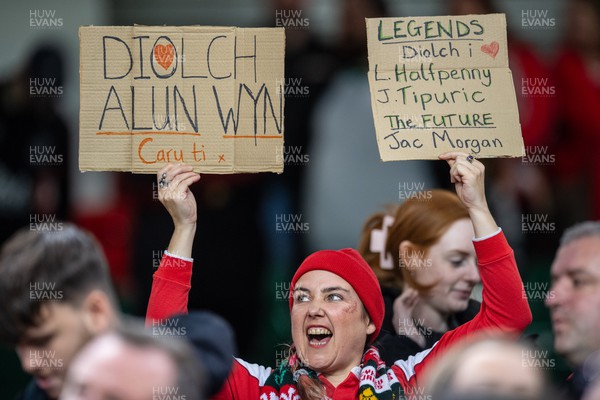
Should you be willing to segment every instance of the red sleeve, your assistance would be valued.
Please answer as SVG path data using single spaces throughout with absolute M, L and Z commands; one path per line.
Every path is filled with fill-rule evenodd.
M 188 296 L 191 286 L 192 267 L 193 263 L 191 261 L 170 255 L 166 251 L 161 260 L 160 266 L 154 274 L 151 292 L 148 304 L 146 316 L 146 325 L 151 325 L 153 320 L 168 318 L 176 314 L 187 313 Z
M 532 314 L 525 293 L 522 281 L 516 263 L 513 252 L 507 242 L 503 232 L 485 241 L 474 242 L 483 288 L 481 310 L 475 318 L 475 322 L 466 333 L 476 330 L 488 328 L 496 328 L 506 332 L 522 333 L 532 321 Z
M 423 370 L 438 356 L 444 353 L 450 346 L 464 338 L 479 331 L 491 329 L 514 333 L 522 333 L 532 321 L 532 316 L 527 299 L 524 295 L 524 288 L 517 267 L 513 252 L 506 240 L 504 234 L 501 232 L 485 240 L 473 242 L 478 259 L 478 266 L 483 286 L 482 303 L 479 313 L 470 321 L 444 334 L 434 346 L 404 360 L 397 361 L 393 367 L 402 385 L 415 386 Z
M 250 364 L 240 359 L 235 358 L 231 373 L 218 393 L 211 398 L 211 400 L 255 400 L 259 398 L 260 394 L 260 388 L 265 382 L 271 372 L 271 368 L 267 368 L 254 364 Z

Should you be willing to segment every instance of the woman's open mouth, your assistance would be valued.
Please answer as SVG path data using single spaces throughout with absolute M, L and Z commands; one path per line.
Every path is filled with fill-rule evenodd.
M 322 327 L 309 327 L 307 330 L 307 335 L 310 347 L 319 348 L 324 346 L 330 341 L 333 334 L 329 329 Z

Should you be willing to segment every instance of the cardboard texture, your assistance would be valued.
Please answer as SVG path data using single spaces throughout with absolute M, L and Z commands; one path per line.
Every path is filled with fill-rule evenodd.
M 500 14 L 482 15 L 391 18 L 367 19 L 369 74 L 372 108 L 380 157 L 384 161 L 418 159 L 437 159 L 439 154 L 449 151 L 462 151 L 471 153 L 476 157 L 522 157 L 524 150 L 515 91 L 511 72 L 508 67 L 508 58 L 505 14 Z
M 270 28 L 135 26 L 80 27 L 80 130 L 79 165 L 81 171 L 129 171 L 137 173 L 155 173 L 167 162 L 191 164 L 197 172 L 223 174 L 245 172 L 283 172 L 284 78 L 284 59 L 285 37 L 284 28 Z

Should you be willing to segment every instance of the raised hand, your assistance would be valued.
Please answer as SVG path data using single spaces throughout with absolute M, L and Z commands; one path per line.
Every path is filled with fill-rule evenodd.
M 449 152 L 440 155 L 439 158 L 446 161 L 450 167 L 450 174 L 451 182 L 455 184 L 456 193 L 469 212 L 473 225 L 476 237 L 483 237 L 495 232 L 499 229 L 489 211 L 485 195 L 484 175 L 485 169 L 484 165 L 472 156 L 462 152 Z
M 439 156 L 440 159 L 447 161 L 450 167 L 450 174 L 451 182 L 455 184 L 456 193 L 463 203 L 468 208 L 487 208 L 484 187 L 484 175 L 485 167 L 481 162 L 465 153 L 459 152 L 448 152 Z
M 197 220 L 197 207 L 195 199 L 189 188 L 190 185 L 200 180 L 200 175 L 192 171 L 192 167 L 179 164 L 168 164 L 157 173 L 158 188 L 158 198 L 172 217 L 175 227 L 187 225 L 195 224 Z
M 171 216 L 175 228 L 168 249 L 171 254 L 189 258 L 191 257 L 193 241 L 196 229 L 197 215 L 197 205 L 193 194 L 189 188 L 190 185 L 200 180 L 200 175 L 192 171 L 192 167 L 179 164 L 168 164 L 157 173 L 158 191 L 158 198 L 165 207 Z

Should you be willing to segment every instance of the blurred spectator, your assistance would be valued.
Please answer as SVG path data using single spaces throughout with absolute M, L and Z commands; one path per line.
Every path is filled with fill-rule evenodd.
M 550 184 L 545 167 L 532 162 L 524 162 L 523 158 L 507 159 L 491 159 L 486 165 L 490 174 L 490 204 L 514 249 L 520 266 L 528 265 L 533 260 L 524 258 L 529 254 L 542 255 L 546 254 L 550 257 L 555 244 L 544 235 L 526 234 L 522 228 L 522 215 L 539 213 L 552 214 L 554 207 Z M 551 71 L 527 42 L 521 40 L 509 29 L 507 33 L 509 64 L 514 82 L 520 121 L 526 155 L 531 154 L 548 153 L 548 146 L 551 141 L 556 110 L 556 99 L 554 94 L 545 94 L 552 86 Z M 453 15 L 486 14 L 498 12 L 494 0 L 450 0 L 448 4 L 448 12 Z
M 130 323 L 121 325 L 114 331 L 98 336 L 90 342 L 80 351 L 71 364 L 60 400 L 69 400 L 127 399 L 131 400 L 172 399 L 199 400 L 206 399 L 205 390 L 205 381 L 202 369 L 190 344 L 186 340 L 170 339 L 144 331 L 142 323 L 138 325 Z
M 276 26 L 282 26 L 289 25 L 286 29 L 285 72 L 285 146 L 287 158 L 283 175 L 277 177 L 276 181 L 284 183 L 289 193 L 292 213 L 300 211 L 300 196 L 304 173 L 307 165 L 310 161 L 310 156 L 307 152 L 312 136 L 310 120 L 317 102 L 330 80 L 337 66 L 337 60 L 328 48 L 324 46 L 314 33 L 314 29 L 310 25 L 310 20 L 307 16 L 306 9 L 309 2 L 305 0 L 271 0 L 274 21 Z M 292 262 L 292 266 L 301 263 L 306 253 L 302 250 Z M 297 154 L 309 157 L 299 160 L 293 157 Z M 297 237 L 302 238 L 302 234 Z
M 8 80 L 0 84 L 0 188 L 0 244 L 19 228 L 31 224 L 41 225 L 64 219 L 69 216 L 69 189 L 68 178 L 69 142 L 67 126 L 59 112 L 57 105 L 63 93 L 64 73 L 63 58 L 59 50 L 52 46 L 40 46 L 34 50 L 23 69 Z
M 5 243 L 0 254 L 0 303 L 6 304 L 0 311 L 0 341 L 15 346 L 23 369 L 34 377 L 21 396 L 21 400 L 56 399 L 63 387 L 67 370 L 77 353 L 89 340 L 110 330 L 119 325 L 120 315 L 104 256 L 97 241 L 89 234 L 73 225 L 64 223 L 55 231 L 33 231 L 22 229 Z M 229 373 L 233 361 L 230 355 L 235 354 L 234 337 L 229 325 L 219 317 L 208 313 L 193 313 L 184 316 L 148 321 L 153 334 L 189 340 L 194 349 L 192 353 L 205 365 L 207 394 L 212 395 L 219 389 Z M 167 264 L 173 266 L 179 259 L 167 257 Z M 165 304 L 160 304 L 154 311 L 160 313 Z M 172 282 L 162 282 L 166 287 Z
M 387 203 L 397 202 L 399 198 L 399 185 L 416 186 L 420 188 L 435 186 L 430 161 L 407 161 L 400 163 L 382 163 L 377 148 L 367 73 L 368 69 L 366 28 L 365 18 L 384 17 L 387 13 L 386 3 L 381 0 L 348 0 L 341 3 L 341 33 L 338 39 L 337 54 L 341 66 L 319 103 L 312 120 L 314 135 L 309 152 L 311 159 L 307 172 L 305 189 L 303 193 L 303 207 L 310 225 L 309 245 L 311 249 L 353 247 L 357 245 L 362 224 L 371 210 L 376 209 Z
M 0 257 L 0 304 L 4 304 L 0 311 L 0 340 L 4 343 L 14 346 L 20 359 L 23 370 L 32 375 L 33 379 L 21 396 L 21 400 L 56 399 L 62 390 L 67 369 L 76 353 L 91 338 L 110 329 L 117 324 L 119 313 L 106 261 L 98 243 L 92 236 L 71 224 L 61 224 L 55 230 L 33 231 L 26 228 L 22 229 L 3 245 Z
M 222 386 L 229 375 L 233 364 L 233 359 L 232 355 L 236 354 L 234 334 L 229 323 L 216 314 L 204 311 L 194 311 L 189 314 L 174 316 L 165 320 L 154 321 L 154 324 L 147 320 L 147 324 L 154 335 L 160 334 L 176 340 L 184 338 L 190 342 L 197 357 L 204 370 L 204 393 L 210 396 L 215 395 Z
M 515 85 L 521 126 L 524 140 L 526 146 L 535 146 L 548 144 L 551 136 L 554 119 L 553 115 L 556 109 L 554 96 L 533 95 L 523 90 L 524 84 L 529 78 L 534 82 L 550 82 L 551 71 L 529 44 L 522 40 L 509 30 L 507 34 L 509 51 L 509 63 Z M 452 15 L 487 14 L 499 12 L 494 5 L 494 0 L 450 0 L 447 4 L 448 12 Z M 533 81 L 536 77 L 539 81 Z M 532 87 L 531 93 L 535 92 Z
M 578 224 L 565 231 L 551 268 L 552 283 L 550 294 L 546 299 L 546 304 L 550 311 L 556 352 L 563 355 L 574 370 L 568 381 L 565 396 L 570 399 L 579 399 L 590 382 L 598 376 L 600 369 L 596 359 L 600 350 L 600 251 L 600 222 L 595 221 Z
M 592 151 L 600 148 L 600 74 L 600 0 L 569 0 L 566 27 L 566 35 L 559 51 L 556 63 L 556 80 L 558 97 L 560 102 L 560 114 L 561 120 L 560 129 L 554 144 L 556 155 L 557 196 L 560 202 L 561 216 L 566 226 L 587 218 L 600 219 L 600 158 Z
M 545 400 L 554 398 L 548 381 L 543 370 L 545 360 L 540 359 L 537 352 L 530 347 L 507 337 L 499 336 L 482 336 L 476 339 L 466 340 L 452 349 L 439 360 L 428 372 L 426 378 L 426 391 L 431 398 L 440 400 L 459 399 L 500 399 Z

